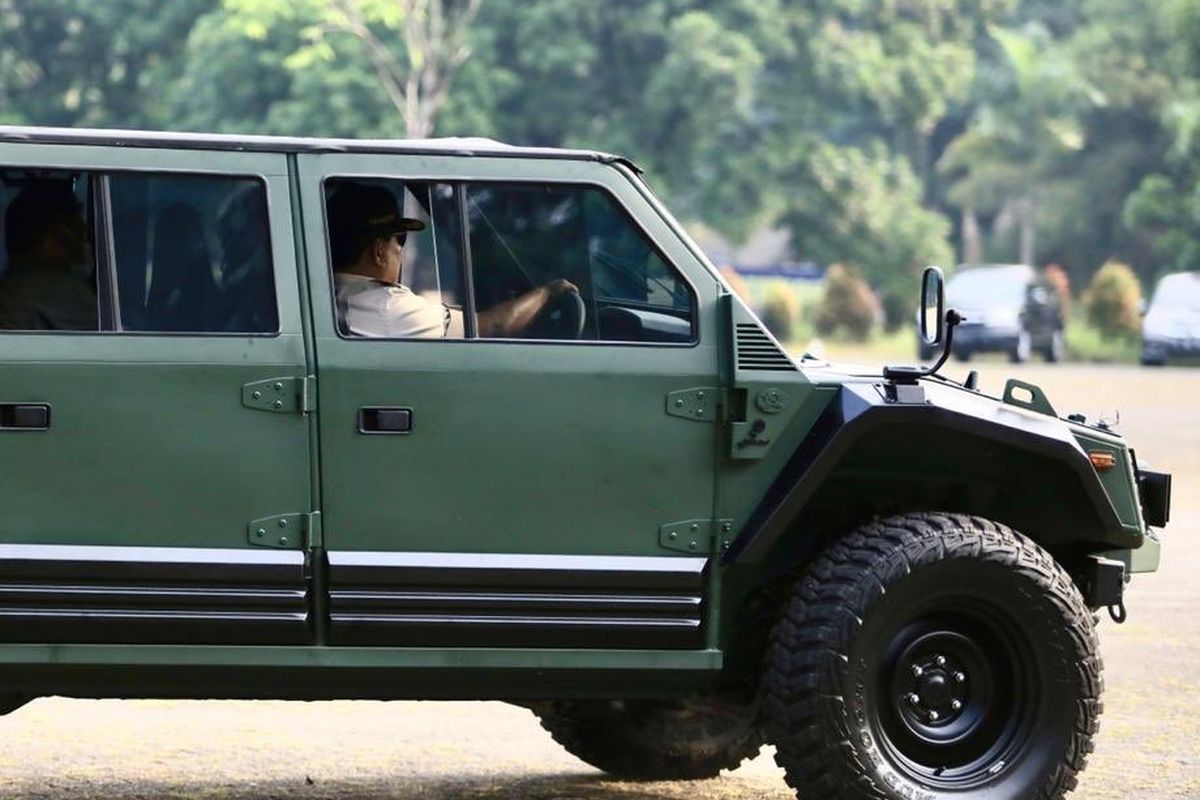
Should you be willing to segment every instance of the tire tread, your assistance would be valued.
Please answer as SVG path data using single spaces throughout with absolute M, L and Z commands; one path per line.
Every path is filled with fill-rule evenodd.
M 1092 613 L 1084 604 L 1070 577 L 1043 548 L 1010 528 L 982 518 L 954 513 L 912 513 L 873 521 L 835 542 L 800 575 L 772 633 L 767 652 L 764 700 L 769 739 L 777 745 L 776 762 L 784 769 L 786 782 L 806 800 L 888 800 L 899 797 L 875 779 L 849 729 L 841 698 L 826 690 L 838 686 L 847 657 L 831 642 L 849 642 L 865 611 L 886 595 L 888 585 L 913 572 L 915 567 L 952 557 L 968 557 L 1004 565 L 1022 578 L 1046 589 L 1044 593 L 1066 625 L 1074 651 L 1084 656 L 1074 662 L 1080 696 L 1074 729 L 1063 756 L 1036 795 L 1036 800 L 1057 800 L 1073 789 L 1091 751 L 1102 708 L 1102 668 Z

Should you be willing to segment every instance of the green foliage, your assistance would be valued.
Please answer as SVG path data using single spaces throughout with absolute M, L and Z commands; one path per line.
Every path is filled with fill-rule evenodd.
M 857 342 L 867 341 L 873 331 L 878 314 L 879 303 L 867 284 L 852 267 L 836 263 L 826 271 L 823 294 L 814 319 L 814 328 L 821 336 L 839 336 Z
M 1061 262 L 1076 285 L 1086 285 L 1097 265 L 1113 257 L 1131 264 L 1144 280 L 1200 264 L 1200 0 L 908 0 L 904 2 L 745 0 L 540 0 L 536 3 L 460 0 L 0 0 L 0 121 L 21 124 L 131 127 L 367 137 L 437 134 L 490 136 L 520 144 L 593 147 L 633 156 L 676 212 L 739 241 L 761 225 L 787 228 L 796 260 L 855 263 L 879 294 L 890 327 L 908 326 L 920 267 L 955 262 L 952 243 L 992 261 Z M 416 80 L 419 109 L 407 108 L 408 76 Z M 450 24 L 477 7 L 467 27 Z
M 190 54 L 177 45 L 184 40 L 199 17 L 213 8 L 217 0 L 107 0 L 98 3 L 81 0 L 0 0 L 0 123 L 129 128 L 153 126 L 164 117 L 160 91 L 175 78 Z
M 1200 262 L 1200 183 L 1192 182 L 1192 186 L 1182 185 L 1167 175 L 1154 174 L 1146 177 L 1136 191 L 1127 198 L 1124 207 L 1124 222 L 1130 229 L 1144 236 L 1153 255 L 1160 266 L 1159 273 L 1192 269 Z
M 763 322 L 771 333 L 782 342 L 787 342 L 792 339 L 801 316 L 801 304 L 799 298 L 786 281 L 774 281 L 765 290 L 760 315 Z
M 813 144 L 790 183 L 794 187 L 781 218 L 795 234 L 797 247 L 819 263 L 831 263 L 844 259 L 861 266 L 863 277 L 879 292 L 889 313 L 887 324 L 891 330 L 910 321 L 922 268 L 930 264 L 950 264 L 954 255 L 946 240 L 950 229 L 945 217 L 920 207 L 921 185 L 907 165 L 889 158 L 880 147 L 870 152 L 823 143 Z
M 1140 331 L 1140 312 L 1141 288 L 1137 277 L 1128 265 L 1120 262 L 1109 261 L 1098 270 L 1083 297 L 1083 303 L 1087 321 L 1106 337 L 1117 339 L 1135 339 Z
M 1092 363 L 1116 363 L 1137 364 L 1140 354 L 1140 343 L 1135 339 L 1124 337 L 1112 337 L 1104 334 L 1096 327 L 1088 323 L 1086 316 L 1082 311 L 1067 318 L 1064 334 L 1066 341 L 1066 356 L 1068 360 Z

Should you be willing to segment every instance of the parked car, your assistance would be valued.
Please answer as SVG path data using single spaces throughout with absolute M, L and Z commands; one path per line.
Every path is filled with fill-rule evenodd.
M 1049 362 L 1061 361 L 1065 351 L 1064 326 L 1057 293 L 1029 265 L 961 266 L 946 284 L 947 302 L 967 318 L 954 332 L 953 355 L 964 362 L 979 352 L 1005 352 L 1014 363 L 1024 363 L 1037 351 Z M 932 355 L 926 346 L 920 354 L 925 361 Z
M 481 139 L 361 141 L 0 127 L 0 209 L 6 224 L 0 286 L 0 715 L 40 696 L 286 699 L 496 699 L 527 706 L 571 753 L 623 779 L 710 778 L 773 743 L 789 784 L 807 798 L 1058 798 L 1076 784 L 1103 706 L 1095 610 L 1121 609 L 1127 578 L 1157 569 L 1170 477 L 1140 469 L 1121 436 L 1076 416 L 1060 418 L 1038 387 L 1012 380 L 997 398 L 913 367 L 857 368 L 790 356 L 728 287 L 626 159 L 598 152 L 513 147 Z M 929 343 L 945 333 L 941 272 L 929 270 L 921 295 Z
M 1143 319 L 1141 361 L 1144 365 L 1164 365 L 1172 358 L 1200 358 L 1200 271 L 1169 274 L 1160 279 L 1154 292 L 1152 300 Z

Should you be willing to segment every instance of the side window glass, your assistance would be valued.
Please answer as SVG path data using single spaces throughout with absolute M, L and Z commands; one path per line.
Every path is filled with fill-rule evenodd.
M 694 299 L 689 287 L 610 196 L 595 188 L 551 185 L 474 185 L 467 189 L 472 272 L 480 335 L 540 339 L 580 339 L 622 342 L 689 342 L 694 334 Z
M 329 246 L 338 329 L 344 336 L 378 338 L 464 338 L 465 332 L 461 240 L 455 191 L 451 185 L 393 180 L 335 179 L 326 182 L 325 190 Z
M 199 176 L 174 176 L 122 174 L 109 177 L 113 238 L 112 244 L 118 311 L 116 327 L 123 331 L 197 333 L 275 333 L 279 327 L 272 268 L 265 187 L 258 179 Z
M 94 229 L 93 179 L 85 173 L 48 170 L 0 169 L 0 207 L 3 213 L 3 246 L 0 250 L 0 331 L 96 331 L 100 329 Z

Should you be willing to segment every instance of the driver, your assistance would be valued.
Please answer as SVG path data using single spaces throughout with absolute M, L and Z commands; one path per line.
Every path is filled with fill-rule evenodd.
M 464 337 L 463 312 L 426 299 L 400 283 L 403 263 L 403 249 L 408 233 L 425 229 L 423 221 L 402 216 L 394 195 L 384 187 L 368 184 L 344 183 L 335 190 L 328 201 L 331 250 L 339 325 L 346 334 L 368 337 L 403 338 L 407 337 L 458 338 Z M 579 291 L 576 286 L 564 279 L 558 279 L 476 314 L 479 337 L 510 337 L 526 329 L 548 305 L 566 293 Z

